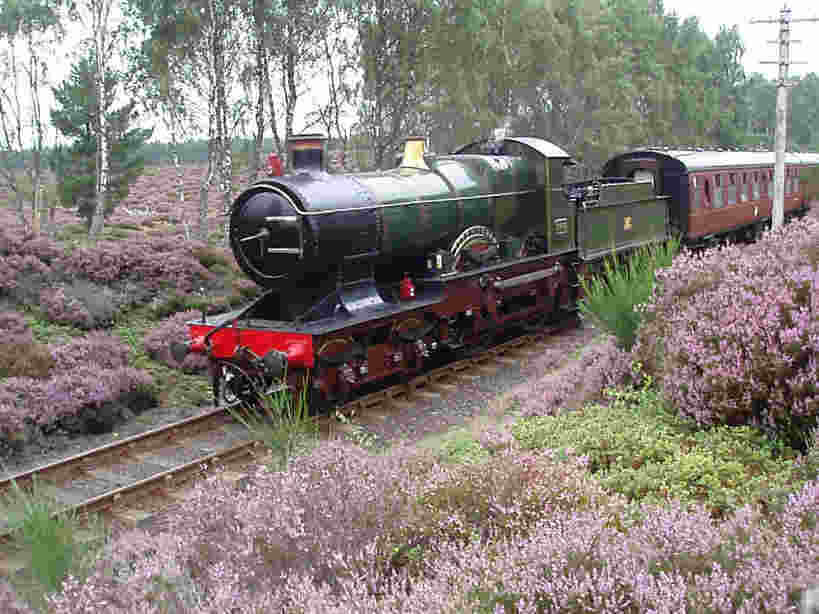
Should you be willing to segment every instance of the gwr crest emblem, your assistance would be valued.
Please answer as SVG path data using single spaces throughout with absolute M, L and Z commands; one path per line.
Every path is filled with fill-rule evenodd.
M 625 217 L 624 218 L 624 231 L 627 231 L 632 229 L 632 218 L 631 216 L 627 216 Z

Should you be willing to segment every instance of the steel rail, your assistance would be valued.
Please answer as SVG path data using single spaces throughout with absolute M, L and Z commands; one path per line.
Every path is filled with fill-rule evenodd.
M 86 469 L 89 461 L 119 454 L 125 455 L 132 454 L 143 445 L 161 441 L 163 436 L 169 440 L 196 432 L 194 428 L 203 429 L 208 423 L 218 420 L 227 420 L 229 414 L 226 407 L 220 407 L 205 412 L 201 414 L 168 424 L 64 458 L 53 462 L 0 480 L 0 492 L 6 491 L 15 483 L 19 486 L 31 484 L 32 480 L 74 471 L 82 471 Z

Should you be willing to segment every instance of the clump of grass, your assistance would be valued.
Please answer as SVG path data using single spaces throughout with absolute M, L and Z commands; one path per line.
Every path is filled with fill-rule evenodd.
M 479 464 L 489 459 L 490 454 L 486 447 L 471 433 L 465 429 L 457 429 L 448 434 L 443 442 L 439 453 L 439 457 L 442 461 L 458 463 Z
M 642 319 L 642 314 L 638 307 L 648 301 L 654 289 L 656 270 L 670 265 L 679 248 L 679 240 L 673 239 L 663 244 L 649 246 L 636 250 L 625 263 L 620 263 L 615 255 L 605 258 L 602 272 L 594 277 L 580 279 L 584 297 L 579 303 L 581 313 L 601 328 L 616 337 L 618 346 L 629 351 L 636 340 L 637 331 Z
M 306 384 L 296 393 L 286 387 L 268 394 L 259 394 L 258 403 L 229 408 L 230 414 L 248 429 L 255 439 L 263 443 L 271 452 L 274 462 L 275 468 L 283 470 L 287 468 L 291 459 L 297 455 L 309 452 L 318 443 L 318 425 L 310 416 Z
M 23 555 L 26 568 L 13 579 L 20 593 L 33 607 L 44 609 L 47 596 L 60 590 L 64 579 L 69 575 L 80 578 L 86 575 L 105 537 L 105 529 L 96 517 L 82 517 L 74 511 L 63 509 L 34 478 L 31 490 L 25 490 L 14 481 L 10 490 L 0 500 L 0 507 L 6 515 L 5 530 L 11 533 L 13 547 Z

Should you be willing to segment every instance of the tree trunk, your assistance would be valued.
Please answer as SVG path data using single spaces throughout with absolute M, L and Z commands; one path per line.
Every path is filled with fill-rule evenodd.
M 208 238 L 208 224 L 207 220 L 208 212 L 208 201 L 209 189 L 214 177 L 214 156 L 215 144 L 211 134 L 208 147 L 208 166 L 207 171 L 200 182 L 199 217 L 196 238 L 203 242 L 207 242 Z M 210 112 L 211 116 L 209 123 L 213 123 L 212 116 L 214 112 L 212 108 Z
M 96 203 L 88 235 L 93 238 L 97 237 L 103 229 L 106 198 L 108 189 L 109 160 L 108 155 L 108 124 L 105 110 L 107 99 L 107 94 L 105 87 L 107 32 L 108 19 L 112 0 L 92 0 L 92 6 L 94 25 L 94 40 L 96 67 L 95 83 L 97 95 L 97 107 L 94 123 L 97 134 L 96 197 Z
M 255 182 L 264 162 L 263 158 L 264 154 L 265 112 L 266 86 L 270 83 L 266 77 L 268 69 L 267 56 L 264 35 L 264 25 L 263 2 L 257 0 L 254 4 L 254 27 L 256 39 L 256 78 L 258 93 L 256 108 L 256 124 L 255 145 L 251 163 L 251 169 L 250 182 Z
M 212 19 L 214 35 L 212 46 L 214 75 L 216 112 L 216 138 L 218 167 L 217 169 L 223 201 L 222 207 L 224 216 L 223 233 L 223 240 L 227 245 L 229 228 L 229 216 L 232 198 L 232 177 L 231 142 L 227 118 L 228 114 L 226 88 L 226 63 L 224 41 L 229 24 L 223 6 L 213 8 Z

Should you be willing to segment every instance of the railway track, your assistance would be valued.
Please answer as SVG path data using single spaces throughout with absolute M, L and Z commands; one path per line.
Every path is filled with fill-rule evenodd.
M 245 427 L 236 422 L 226 408 L 215 408 L 198 415 L 133 436 L 0 480 L 0 493 L 7 493 L 15 484 L 26 491 L 36 482 L 38 492 L 54 498 L 63 513 L 102 515 L 114 528 L 141 528 L 150 530 L 163 509 L 183 500 L 194 481 L 218 469 L 228 478 L 237 481 L 266 455 L 266 448 L 251 436 Z M 479 378 L 504 366 L 517 365 L 523 356 L 537 353 L 539 344 L 567 325 L 565 324 L 508 340 L 468 358 L 460 359 L 412 378 L 407 381 L 359 397 L 336 409 L 334 415 L 317 417 L 321 438 L 331 438 L 353 431 L 356 421 L 387 413 L 393 404 L 407 404 L 431 396 L 442 397 L 456 390 L 463 378 Z M 24 568 L 25 564 L 20 552 L 14 550 L 12 534 L 0 524 L 0 575 L 10 575 Z M 345 420 L 336 420 L 336 414 L 344 415 Z

